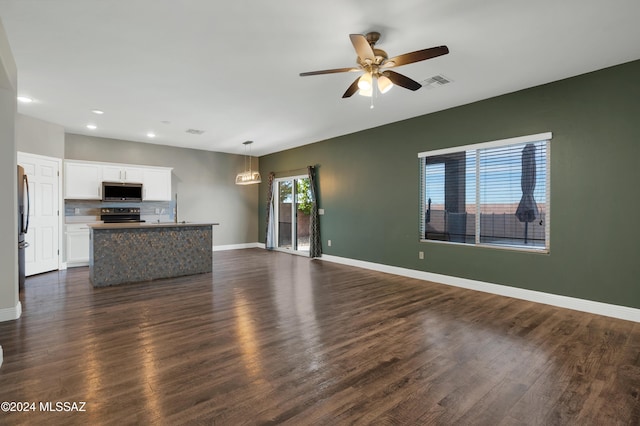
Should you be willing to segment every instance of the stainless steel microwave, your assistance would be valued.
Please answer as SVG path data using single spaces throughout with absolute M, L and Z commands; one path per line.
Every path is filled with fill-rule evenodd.
M 108 182 L 102 182 L 102 200 L 105 201 L 136 202 L 142 202 L 142 183 L 130 183 Z

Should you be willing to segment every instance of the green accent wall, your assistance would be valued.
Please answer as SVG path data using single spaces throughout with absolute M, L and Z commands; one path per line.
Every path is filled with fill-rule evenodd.
M 317 165 L 320 208 L 326 209 L 320 223 L 324 253 L 337 256 L 625 306 L 640 308 L 640 60 L 439 112 L 261 157 L 259 167 L 264 180 L 260 187 L 260 241 L 265 242 L 265 216 L 268 173 Z M 543 254 L 419 241 L 419 185 L 418 152 L 539 133 L 552 131 L 551 162 L 550 254 Z M 418 251 L 425 251 L 425 260 L 418 260 Z

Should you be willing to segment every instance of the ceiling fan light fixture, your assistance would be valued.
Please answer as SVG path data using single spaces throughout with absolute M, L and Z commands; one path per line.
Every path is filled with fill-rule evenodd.
M 371 87 L 366 90 L 362 89 L 361 88 L 358 92 L 359 95 L 367 97 L 372 97 L 373 95 L 373 87 Z
M 372 77 L 371 73 L 367 72 L 361 76 L 358 82 L 358 88 L 362 91 L 370 91 L 372 87 Z
M 379 91 L 383 94 L 388 92 L 393 86 L 393 84 L 389 78 L 384 75 L 379 75 L 377 79 L 377 83 Z

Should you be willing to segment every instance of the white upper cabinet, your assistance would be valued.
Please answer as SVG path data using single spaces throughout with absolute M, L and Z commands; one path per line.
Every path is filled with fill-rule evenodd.
M 78 199 L 101 200 L 102 178 L 102 168 L 99 163 L 87 162 L 71 162 L 65 161 L 64 168 L 64 193 L 66 199 Z
M 143 200 L 147 201 L 171 201 L 171 168 L 148 168 L 143 170 Z
M 125 167 L 118 165 L 102 165 L 102 180 L 108 182 L 116 182 L 139 183 L 143 183 L 143 169 L 139 167 Z
M 171 178 L 172 168 L 95 162 L 74 160 L 65 160 L 64 171 L 65 190 L 64 195 L 65 199 L 102 200 L 102 182 L 116 182 L 143 183 L 143 201 L 171 201 Z

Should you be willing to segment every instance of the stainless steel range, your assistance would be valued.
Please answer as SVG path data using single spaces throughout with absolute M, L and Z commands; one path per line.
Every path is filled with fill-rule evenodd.
M 140 208 L 134 207 L 108 207 L 106 208 L 101 208 L 101 214 L 100 219 L 105 223 L 127 223 L 146 222 L 140 219 Z

